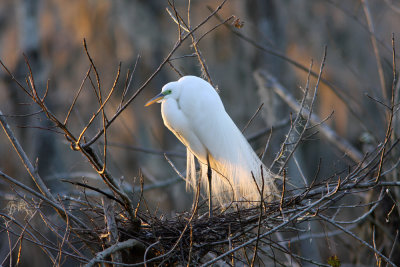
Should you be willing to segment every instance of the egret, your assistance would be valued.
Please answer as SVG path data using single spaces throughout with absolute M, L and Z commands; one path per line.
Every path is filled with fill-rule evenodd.
M 195 76 L 184 76 L 177 81 L 168 83 L 164 85 L 161 92 L 144 105 L 148 106 L 156 102 L 161 104 L 161 113 L 165 126 L 187 147 L 187 172 L 186 187 L 196 188 L 197 180 L 194 157 L 196 157 L 201 167 L 201 173 L 199 178 L 208 190 L 209 204 L 209 216 L 212 212 L 212 196 L 222 205 L 228 204 L 233 201 L 243 203 L 256 203 L 262 199 L 267 199 L 276 194 L 275 180 L 278 176 L 269 171 L 261 161 L 243 135 L 227 113 L 217 92 L 207 81 Z

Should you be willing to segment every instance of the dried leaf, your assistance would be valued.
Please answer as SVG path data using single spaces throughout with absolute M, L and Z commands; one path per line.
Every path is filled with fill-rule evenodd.
M 333 267 L 340 267 L 341 265 L 340 261 L 337 255 L 332 255 L 334 256 L 329 257 L 327 261 L 328 264 Z
M 244 22 L 239 19 L 241 18 L 236 18 L 233 22 L 234 27 L 235 27 L 239 29 L 243 27 L 244 26 Z

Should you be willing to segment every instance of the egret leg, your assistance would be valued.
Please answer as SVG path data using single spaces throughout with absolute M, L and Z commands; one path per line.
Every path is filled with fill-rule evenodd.
M 207 154 L 207 166 L 208 164 L 207 173 L 209 189 L 209 218 L 213 217 L 212 216 L 212 172 L 209 160 L 209 156 Z

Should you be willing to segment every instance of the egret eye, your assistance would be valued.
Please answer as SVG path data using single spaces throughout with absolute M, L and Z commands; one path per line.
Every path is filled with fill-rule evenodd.
M 164 95 L 168 95 L 172 93 L 172 91 L 170 90 L 166 90 L 165 92 L 164 90 Z

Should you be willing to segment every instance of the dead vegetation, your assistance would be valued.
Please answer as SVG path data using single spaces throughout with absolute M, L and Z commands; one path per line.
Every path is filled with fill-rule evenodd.
M 383 94 L 383 98 L 370 97 L 384 112 L 385 135 L 372 149 L 362 152 L 325 123 L 331 118 L 319 118 L 313 111 L 320 83 L 325 84 L 346 100 L 346 95 L 323 77 L 327 51 L 325 47 L 318 73 L 313 72 L 313 62 L 308 68 L 287 59 L 292 64 L 308 73 L 302 93 L 302 98 L 299 102 L 266 69 L 254 72 L 258 87 L 283 100 L 293 112 L 281 125 L 290 125 L 271 167 L 282 175 L 281 196 L 272 202 L 261 202 L 256 207 L 244 209 L 236 202 L 223 209 L 216 207 L 213 218 L 208 218 L 200 189 L 196 194 L 192 210 L 172 216 L 166 216 L 148 206 L 143 194 L 146 189 L 142 172 L 138 174 L 138 182 L 131 188 L 109 168 L 109 129 L 127 108 L 134 103 L 137 97 L 165 67 L 170 67 L 181 75 L 173 57 L 181 47 L 190 46 L 202 69 L 204 77 L 213 83 L 206 61 L 200 51 L 199 42 L 219 27 L 225 26 L 241 38 L 262 50 L 262 45 L 242 35 L 237 31 L 244 25 L 233 16 L 224 18 L 217 13 L 227 4 L 224 0 L 196 26 L 190 25 L 190 12 L 186 16 L 175 8 L 175 3 L 171 1 L 168 13 L 177 26 L 178 37 L 175 44 L 153 73 L 133 92 L 131 83 L 135 74 L 136 66 L 124 76 L 119 65 L 112 86 L 105 91 L 95 62 L 85 41 L 84 45 L 89 67 L 68 109 L 62 114 L 55 114 L 48 105 L 47 97 L 52 91 L 50 83 L 38 90 L 29 57 L 25 57 L 27 73 L 25 79 L 18 78 L 1 62 L 7 76 L 40 109 L 33 116 L 44 115 L 47 123 L 45 130 L 64 135 L 66 144 L 76 153 L 81 155 L 100 177 L 103 185 L 94 186 L 84 182 L 65 181 L 73 184 L 69 192 L 51 192 L 37 170 L 37 164 L 30 160 L 8 123 L 10 117 L 0 113 L 0 120 L 5 133 L 34 184 L 23 183 L 17 178 L 0 171 L 0 178 L 9 184 L 9 193 L 1 197 L 8 202 L 8 210 L 0 212 L 2 235 L 8 238 L 8 253 L 1 264 L 20 265 L 26 241 L 42 250 L 53 265 L 79 264 L 89 266 L 113 264 L 117 266 L 163 266 L 167 265 L 208 266 L 215 264 L 219 266 L 271 266 L 301 266 L 307 264 L 319 266 L 340 266 L 343 255 L 322 255 L 318 260 L 301 253 L 305 242 L 316 242 L 321 239 L 328 243 L 341 242 L 357 253 L 347 256 L 346 261 L 355 263 L 397 266 L 400 258 L 394 253 L 399 250 L 399 208 L 398 204 L 400 183 L 397 179 L 399 159 L 398 136 L 395 129 L 397 123 L 399 83 L 397 79 L 395 37 L 392 38 L 392 86 L 389 94 Z M 312 141 L 317 135 L 326 140 L 349 162 L 348 167 L 332 171 L 330 176 L 321 178 L 319 166 L 313 177 L 305 177 L 294 155 L 302 144 Z M 73 119 L 82 91 L 89 88 L 93 92 L 96 109 L 79 128 Z M 293 185 L 288 165 L 293 159 L 304 181 L 302 186 Z M 163 188 L 177 181 L 176 179 L 154 185 Z M 258 135 L 267 136 L 275 127 L 268 127 Z M 109 103 L 118 94 L 118 105 Z M 216 25 L 210 21 L 217 16 L 221 20 Z M 357 258 L 358 251 L 363 251 L 363 258 Z M 367 14 L 368 8 L 366 1 L 362 1 Z M 312 76 L 316 78 L 315 86 L 311 85 Z M 262 154 L 268 149 L 269 137 Z M 208 30 L 198 33 L 206 24 Z M 388 91 L 382 82 L 382 92 Z M 350 100 L 344 102 L 352 109 Z

